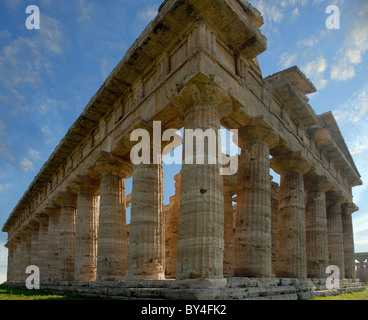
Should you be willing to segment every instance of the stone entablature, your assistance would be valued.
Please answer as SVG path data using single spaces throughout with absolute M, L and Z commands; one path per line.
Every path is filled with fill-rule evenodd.
M 282 175 L 279 200 L 279 210 L 285 217 L 297 211 L 291 226 L 301 230 L 305 229 L 304 212 L 304 194 L 307 178 L 324 177 L 329 186 L 328 191 L 312 190 L 316 192 L 337 191 L 342 200 L 337 204 L 352 203 L 352 188 L 363 183 L 331 113 L 317 116 L 309 104 L 306 95 L 316 90 L 296 66 L 264 79 L 256 57 L 266 49 L 266 40 L 258 28 L 264 23 L 258 11 L 243 0 L 167 0 L 161 7 L 158 15 L 139 37 L 90 102 L 33 181 L 2 229 L 9 234 L 8 244 L 16 246 L 24 238 L 22 232 L 36 221 L 45 225 L 38 240 L 38 251 L 41 256 L 53 249 L 47 243 L 46 217 L 51 216 L 48 210 L 56 204 L 73 219 L 73 215 L 89 217 L 91 229 L 81 230 L 79 219 L 75 219 L 75 239 L 86 239 L 85 234 L 93 234 L 86 243 L 77 243 L 75 256 L 84 256 L 86 250 L 94 251 L 86 262 L 85 273 L 79 275 L 82 281 L 90 281 L 97 272 L 102 280 L 106 277 L 98 272 L 98 264 L 104 270 L 108 270 L 108 265 L 98 258 L 96 252 L 98 217 L 107 217 L 100 213 L 110 207 L 106 202 L 98 209 L 97 196 L 108 197 L 107 188 L 120 188 L 109 201 L 122 204 L 127 201 L 120 181 L 133 176 L 132 215 L 136 212 L 128 235 L 136 241 L 129 243 L 129 261 L 111 259 L 112 263 L 135 267 L 129 274 L 130 279 L 163 279 L 165 270 L 165 237 L 161 234 L 165 220 L 162 199 L 156 195 L 162 188 L 162 168 L 155 166 L 136 166 L 128 168 L 131 144 L 128 138 L 135 128 L 150 128 L 152 121 L 161 121 L 163 128 L 224 127 L 228 129 L 240 129 L 240 146 L 259 158 L 259 163 L 239 171 L 242 178 L 252 171 L 256 180 L 248 185 L 238 185 L 237 200 L 250 199 L 246 204 L 238 202 L 237 210 L 244 213 L 250 208 L 266 212 L 267 228 L 260 227 L 261 223 L 254 220 L 257 227 L 252 239 L 239 229 L 240 217 L 236 233 L 239 237 L 232 246 L 242 248 L 250 242 L 250 249 L 238 256 L 234 255 L 235 266 L 228 261 L 223 266 L 223 211 L 230 211 L 229 203 L 216 204 L 225 190 L 219 175 L 207 166 L 196 168 L 182 166 L 185 178 L 181 177 L 181 193 L 186 194 L 192 187 L 190 177 L 201 177 L 205 184 L 213 183 L 214 188 L 205 195 L 216 210 L 203 207 L 196 195 L 183 197 L 173 206 L 181 212 L 178 229 L 193 224 L 192 228 L 198 227 L 200 220 L 193 221 L 194 213 L 208 214 L 215 234 L 205 247 L 209 249 L 209 261 L 200 261 L 203 243 L 207 243 L 207 230 L 198 228 L 195 240 L 182 235 L 178 240 L 178 261 L 183 263 L 176 276 L 180 279 L 194 277 L 222 278 L 224 266 L 238 269 L 239 275 L 249 272 L 251 276 L 270 277 L 277 269 L 271 267 L 272 238 L 271 234 L 272 216 L 271 185 L 269 179 L 270 167 Z M 294 248 L 299 261 L 291 263 L 286 256 L 279 268 L 288 277 L 307 277 L 307 248 Z M 65 191 L 78 199 L 72 211 L 65 210 L 65 205 L 56 200 Z M 116 159 L 117 166 L 124 168 L 121 173 L 111 173 L 107 167 L 96 168 L 96 162 L 104 162 Z M 148 187 L 143 174 L 151 179 L 155 196 L 140 198 L 140 192 Z M 291 206 L 287 203 L 291 187 L 297 185 L 297 205 Z M 128 226 L 121 225 L 118 230 L 125 237 L 120 243 L 128 246 L 126 236 Z M 140 265 L 141 261 L 150 261 L 155 266 L 148 271 Z M 124 211 L 115 210 L 110 219 L 124 217 Z M 239 268 L 248 259 L 254 262 L 253 268 Z M 251 248 L 260 244 L 262 248 L 260 257 Z M 299 243 L 305 242 L 305 235 L 299 234 L 295 240 Z M 342 231 L 334 238 L 341 247 Z M 256 265 L 264 265 L 265 269 L 255 271 Z M 155 240 L 146 239 L 142 233 L 151 235 Z M 262 202 L 262 195 L 268 197 L 267 203 Z M 246 156 L 240 160 L 247 162 L 251 157 Z M 249 219 L 256 219 L 260 217 L 255 213 Z M 324 212 L 320 203 L 315 207 Z M 188 263 L 190 254 L 195 261 Z M 252 196 L 246 192 L 253 187 Z M 107 279 L 115 279 L 115 275 L 109 275 Z M 51 228 L 55 230 L 56 217 Z M 73 240 L 64 238 L 66 244 Z M 264 164 L 273 156 L 270 164 Z M 232 256 L 226 253 L 227 261 Z M 171 265 L 170 274 L 175 273 Z M 113 255 L 112 250 L 106 259 Z

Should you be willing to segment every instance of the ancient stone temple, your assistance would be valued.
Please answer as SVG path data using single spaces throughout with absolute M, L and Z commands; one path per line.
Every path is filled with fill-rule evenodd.
M 355 281 L 355 270 L 352 213 L 358 210 L 352 199 L 352 188 L 363 183 L 332 113 L 317 115 L 309 104 L 307 95 L 316 91 L 314 86 L 296 66 L 267 77 L 263 77 L 257 56 L 266 50 L 267 41 L 259 30 L 264 21 L 258 11 L 244 0 L 165 0 L 157 16 L 134 43 L 72 126 L 35 178 L 5 223 L 3 231 L 8 233 L 8 277 L 6 286 L 25 286 L 27 266 L 34 265 L 39 268 L 41 289 L 45 291 L 126 298 L 214 299 L 248 298 L 301 299 L 326 290 L 327 267 L 332 264 L 340 269 L 341 289 L 361 289 L 360 283 Z M 229 130 L 237 130 L 237 139 L 233 140 L 241 150 L 237 172 L 231 175 L 221 175 L 222 165 L 217 154 L 214 162 L 209 161 L 211 150 L 204 148 L 204 163 L 183 163 L 181 172 L 176 177 L 176 191 L 169 204 L 164 206 L 162 152 L 166 143 L 158 150 L 153 138 L 149 148 L 149 163 L 132 163 L 131 152 L 138 142 L 131 138 L 136 129 L 144 129 L 151 137 L 155 122 L 161 122 L 162 133 L 167 129 L 219 130 L 221 126 Z M 132 195 L 126 196 L 125 180 L 133 177 Z M 280 185 L 271 180 L 271 168 L 281 176 Z M 131 205 L 131 222 L 127 224 L 127 204 Z M 190 143 L 189 139 L 183 139 L 183 150 Z

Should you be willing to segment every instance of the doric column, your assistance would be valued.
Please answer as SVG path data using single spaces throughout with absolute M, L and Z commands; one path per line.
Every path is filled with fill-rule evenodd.
M 26 276 L 25 272 L 27 267 L 31 265 L 31 237 L 32 231 L 29 227 L 25 227 L 24 230 L 24 264 L 23 266 L 25 279 L 26 277 Z
M 20 245 L 21 241 L 19 236 L 15 236 L 12 241 L 13 241 L 14 245 L 14 261 L 13 266 L 14 264 L 14 269 L 13 274 L 15 283 L 16 282 L 20 282 L 20 262 L 21 250 Z
M 271 182 L 271 228 L 272 244 L 271 248 L 272 266 L 272 275 L 274 276 L 276 273 L 277 251 L 277 237 L 278 219 L 279 215 L 278 213 L 279 191 L 279 186 L 276 182 L 272 181 Z
M 96 180 L 83 176 L 78 176 L 71 182 L 71 189 L 78 194 L 77 206 L 76 225 L 75 254 L 75 267 L 74 275 L 75 281 L 96 281 L 97 259 L 97 237 L 99 213 L 99 199 L 98 201 L 99 184 Z
M 205 84 L 187 85 L 181 90 L 180 94 L 172 98 L 172 102 L 177 108 L 184 121 L 185 135 L 183 149 L 183 161 L 181 177 L 180 206 L 178 240 L 177 279 L 187 279 L 216 278 L 223 279 L 224 220 L 223 187 L 223 181 L 220 171 L 219 153 L 217 149 L 217 133 L 220 128 L 220 122 L 222 118 L 231 113 L 233 106 L 230 96 L 220 88 Z M 209 135 L 209 139 L 204 144 L 204 151 L 197 148 L 190 150 L 189 145 L 199 147 L 198 139 L 190 141 L 190 133 L 197 133 L 202 134 L 202 140 L 204 134 Z M 193 156 L 193 165 L 189 160 L 189 156 Z M 204 161 L 200 162 L 201 157 Z
M 223 185 L 224 207 L 224 243 L 223 274 L 228 276 L 232 276 L 233 272 L 233 249 L 234 227 L 233 201 L 232 197 L 236 194 L 237 190 L 237 184 L 235 180 L 229 177 L 223 177 Z
M 53 201 L 56 205 L 60 206 L 60 218 L 59 241 L 59 254 L 58 273 L 59 281 L 74 281 L 75 253 L 75 245 L 76 221 L 77 195 L 67 192 L 59 192 L 56 196 Z
M 5 246 L 8 250 L 8 254 L 7 273 L 7 281 L 8 283 L 13 282 L 15 282 L 14 272 L 15 264 L 14 265 L 15 259 L 15 253 L 16 249 L 14 243 L 11 241 L 6 244 L 5 245 Z
M 49 216 L 48 238 L 47 259 L 47 281 L 58 281 L 59 261 L 59 241 L 60 219 L 60 207 L 51 205 L 45 208 L 43 212 Z
M 234 242 L 235 247 L 234 252 L 234 276 L 262 277 L 271 277 L 272 270 L 271 249 L 272 244 L 271 225 L 271 195 L 269 150 L 279 141 L 278 135 L 263 121 L 254 119 L 251 124 L 246 127 L 239 129 L 239 145 L 242 149 L 240 159 L 238 178 L 237 211 L 236 218 Z
M 307 267 L 307 276 L 310 278 L 326 278 L 326 269 L 329 264 L 328 249 L 327 221 L 326 204 L 326 200 L 325 193 L 331 188 L 331 184 L 327 180 L 325 176 L 320 177 L 318 176 L 305 176 L 304 180 L 307 193 L 306 216 L 306 245 Z
M 39 228 L 39 224 L 34 220 L 32 220 L 29 224 L 29 228 L 32 230 L 31 235 L 31 257 L 30 264 L 33 265 L 37 265 L 38 261 L 38 246 Z
M 306 278 L 307 274 L 306 257 L 306 243 L 305 220 L 305 204 L 303 175 L 309 171 L 311 166 L 298 152 L 274 157 L 271 161 L 271 166 L 281 177 L 279 200 L 279 216 L 278 223 L 277 246 L 278 258 L 277 256 L 276 277 Z
M 131 218 L 129 240 L 129 251 L 128 276 L 130 280 L 160 280 L 165 278 L 165 247 L 164 224 L 163 189 L 163 177 L 162 164 L 142 164 L 134 165 L 133 170 L 132 202 L 131 207 Z
M 346 200 L 341 191 L 330 191 L 326 193 L 327 207 L 327 215 L 328 237 L 329 261 L 329 265 L 334 265 L 339 267 L 340 275 L 340 279 L 344 279 L 345 275 L 344 250 L 343 234 L 342 219 L 342 215 L 341 206 Z
M 132 164 L 106 152 L 102 152 L 99 158 L 94 165 L 93 170 L 100 175 L 100 207 L 98 237 L 97 272 L 97 281 L 115 281 L 124 279 L 128 273 L 128 241 L 126 229 L 126 222 L 125 179 L 132 175 Z
M 165 259 L 165 272 L 166 278 L 175 279 L 176 277 L 177 255 L 177 245 L 178 237 L 177 233 L 178 229 L 179 211 L 180 207 L 180 194 L 181 176 L 181 172 L 174 177 L 175 181 L 175 195 L 170 198 L 169 211 L 165 218 L 165 242 L 166 246 Z
M 355 257 L 354 242 L 353 231 L 352 214 L 360 209 L 353 203 L 346 203 L 342 205 L 342 221 L 343 233 L 344 255 L 345 278 L 355 279 Z
M 39 267 L 40 273 L 40 279 L 41 283 L 47 281 L 47 262 L 48 240 L 48 232 L 49 218 L 47 215 L 41 214 L 34 219 L 34 220 L 38 222 L 39 223 L 38 246 L 38 263 L 35 265 Z

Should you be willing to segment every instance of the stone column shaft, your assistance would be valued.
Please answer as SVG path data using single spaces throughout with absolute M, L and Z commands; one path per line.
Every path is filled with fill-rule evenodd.
M 350 204 L 343 204 L 342 209 L 342 218 L 343 232 L 344 254 L 345 277 L 351 279 L 355 279 L 355 258 L 354 241 L 353 232 L 352 213 L 359 209 L 352 203 Z
M 239 138 L 242 149 L 238 179 L 237 209 L 235 235 L 234 266 L 234 276 L 263 277 L 271 277 L 272 270 L 271 243 L 272 239 L 271 232 L 271 195 L 270 172 L 270 164 L 269 155 L 270 145 L 275 145 L 278 141 L 278 136 L 268 127 L 257 124 L 252 124 L 239 130 Z
M 77 197 L 75 194 L 64 192 L 60 192 L 53 201 L 60 206 L 60 219 L 59 242 L 59 263 L 58 276 L 60 281 L 74 281 L 75 255 L 75 246 L 76 224 L 76 219 Z
M 205 140 L 203 152 L 197 149 L 189 150 L 188 130 L 198 130 L 202 132 L 207 132 L 216 138 L 221 119 L 232 111 L 232 102 L 230 98 L 222 89 L 209 85 L 199 84 L 184 87 L 178 96 L 173 98 L 173 103 L 178 109 L 184 120 L 185 136 L 183 150 L 183 163 L 181 177 L 180 205 L 178 239 L 177 279 L 189 279 L 214 278 L 223 279 L 224 223 L 223 180 L 220 174 L 220 166 L 216 141 Z M 189 164 L 187 151 L 193 155 L 193 164 Z M 214 157 L 213 162 L 209 162 L 210 152 Z M 199 146 L 198 142 L 193 142 L 193 146 Z M 215 142 L 215 145 L 209 146 L 209 142 Z M 198 161 L 202 155 L 203 163 Z
M 128 178 L 132 173 L 132 166 L 130 162 L 121 159 L 107 152 L 102 152 L 92 169 L 100 176 L 100 207 L 98 237 L 97 272 L 97 281 L 114 281 L 126 278 L 128 271 L 128 244 L 126 214 L 126 206 L 125 183 L 124 179 Z
M 236 182 L 228 179 L 225 176 L 224 181 L 224 185 L 223 189 L 224 197 L 224 248 L 223 269 L 223 273 L 228 276 L 232 276 L 233 272 L 233 249 L 234 227 L 233 200 L 232 198 L 235 193 L 236 195 Z
M 84 177 L 78 176 L 72 183 L 71 189 L 78 192 L 76 223 L 75 254 L 75 261 L 74 275 L 75 281 L 96 281 L 97 259 L 97 237 L 99 213 L 98 184 L 96 181 Z
M 306 219 L 306 244 L 307 266 L 307 276 L 310 278 L 322 278 L 326 277 L 326 269 L 329 264 L 328 251 L 327 219 L 326 206 L 326 198 L 325 193 L 331 187 L 325 177 L 309 177 L 307 180 L 305 177 L 305 184 L 307 192 Z
M 164 265 L 165 259 L 165 250 L 163 194 L 163 179 L 162 164 L 139 164 L 134 166 L 133 173 L 133 181 L 130 230 L 129 251 L 128 276 L 130 280 L 160 280 L 165 278 L 165 269 Z
M 32 221 L 30 224 L 31 230 L 32 228 L 31 237 L 31 259 L 30 264 L 33 265 L 37 265 L 38 261 L 38 247 L 39 229 L 39 225 L 36 221 Z
M 60 207 L 51 207 L 45 209 L 44 212 L 49 215 L 48 239 L 47 258 L 47 273 L 48 281 L 58 281 L 59 261 L 59 241 L 60 219 Z
M 329 261 L 329 265 L 335 265 L 339 267 L 340 275 L 340 279 L 344 278 L 345 276 L 344 251 L 343 234 L 341 205 L 344 200 L 342 197 L 338 197 L 335 193 L 331 193 L 328 197 L 327 215 L 328 237 Z
M 303 159 L 299 153 L 295 153 L 289 155 L 274 157 L 271 161 L 272 167 L 277 173 L 281 174 L 281 178 L 279 200 L 279 212 L 277 242 L 277 258 L 276 277 L 301 278 L 307 278 L 306 249 L 305 212 L 304 184 L 303 175 L 311 168 L 307 161 Z
M 47 260 L 48 238 L 48 228 L 49 220 L 48 216 L 42 215 L 34 219 L 39 223 L 38 249 L 38 263 L 35 265 L 39 267 L 40 273 L 40 279 L 41 283 L 47 281 Z

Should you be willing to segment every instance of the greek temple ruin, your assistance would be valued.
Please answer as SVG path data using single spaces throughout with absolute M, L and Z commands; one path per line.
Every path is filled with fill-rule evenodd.
M 326 291 L 326 268 L 331 265 L 338 266 L 342 290 L 359 290 L 363 287 L 356 277 L 352 216 L 359 209 L 353 202 L 352 188 L 363 184 L 360 175 L 332 113 L 317 115 L 310 105 L 307 95 L 316 92 L 316 88 L 296 66 L 266 77 L 262 73 L 257 57 L 267 49 L 267 41 L 259 29 L 263 24 L 263 19 L 257 9 L 243 0 L 166 0 L 161 6 L 157 16 L 134 43 L 88 104 L 39 172 L 5 223 L 2 231 L 8 233 L 8 286 L 25 285 L 27 266 L 33 265 L 39 267 L 41 289 L 45 291 L 125 298 L 205 299 L 258 298 L 303 299 Z M 163 129 L 220 129 L 237 130 L 239 138 L 235 142 L 241 150 L 238 160 L 238 172 L 228 176 L 220 174 L 221 163 L 188 164 L 183 162 L 181 171 L 175 178 L 175 194 L 165 206 L 163 198 L 163 163 L 133 164 L 130 157 L 131 150 L 138 142 L 129 139 L 136 128 L 152 132 L 153 121 L 160 121 Z M 126 195 L 125 180 L 132 177 L 132 194 Z M 270 169 L 280 175 L 280 183 L 271 180 Z M 131 224 L 127 224 L 127 205 L 131 207 Z M 208 158 L 208 150 L 204 149 L 204 158 Z M 151 144 L 151 160 L 155 153 Z

